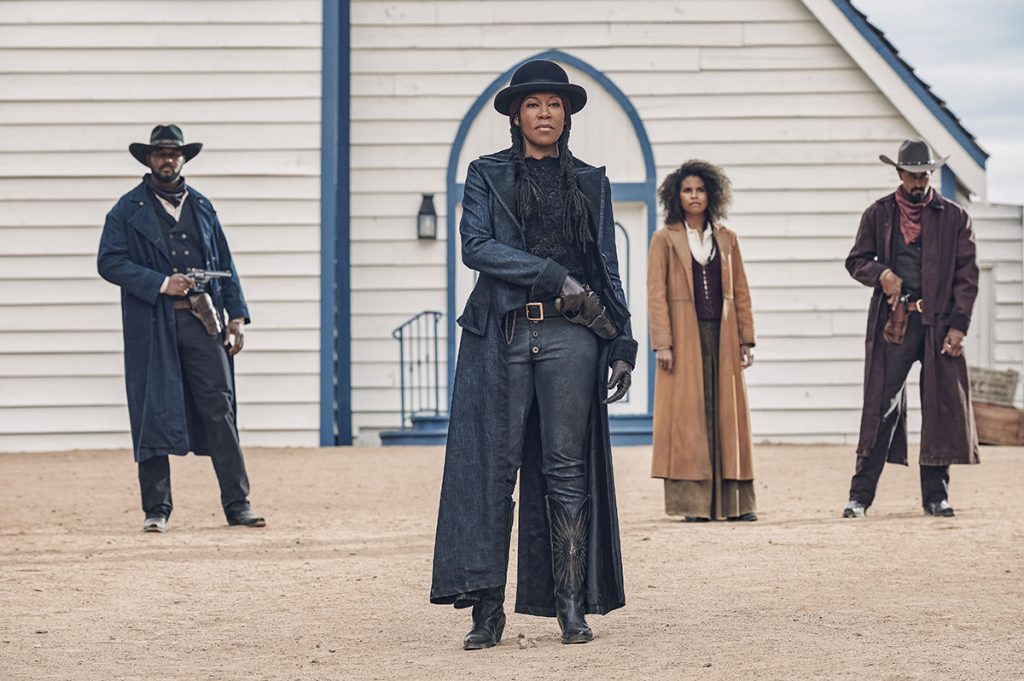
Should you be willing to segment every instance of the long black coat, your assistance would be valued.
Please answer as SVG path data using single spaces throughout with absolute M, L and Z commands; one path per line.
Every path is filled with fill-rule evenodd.
M 156 211 L 164 210 L 142 182 L 118 201 L 107 215 L 101 238 L 97 260 L 99 275 L 121 288 L 126 387 L 135 459 L 141 461 L 160 455 L 193 453 L 208 455 L 205 433 L 182 378 L 177 347 L 173 300 L 159 293 L 163 282 L 171 272 L 170 254 L 164 230 Z M 187 202 L 192 204 L 204 248 L 206 270 L 231 270 L 232 278 L 212 281 L 207 285 L 218 313 L 226 311 L 230 319 L 244 318 L 249 323 L 249 314 L 229 248 L 215 210 L 208 199 L 190 186 Z
M 978 462 L 978 446 L 965 356 L 956 358 L 941 354 L 944 338 L 951 326 L 967 332 L 978 288 L 978 271 L 972 222 L 965 209 L 935 193 L 934 198 L 921 212 L 922 236 L 922 299 L 925 309 L 921 316 L 925 331 L 925 348 L 922 366 L 922 429 L 920 463 L 927 465 L 969 464 Z M 888 317 L 887 299 L 879 283 L 880 276 L 893 262 L 893 229 L 899 229 L 895 194 L 890 194 L 873 203 L 863 215 L 854 245 L 846 261 L 846 267 L 855 280 L 874 289 L 867 325 L 864 394 L 858 453 L 865 457 L 874 445 L 881 420 L 881 402 L 885 373 L 882 330 Z M 907 464 L 907 436 L 905 419 L 900 420 L 887 458 L 891 463 Z M 906 414 L 906 393 L 904 389 L 902 412 Z
M 435 545 L 431 602 L 443 604 L 456 603 L 462 595 L 505 584 L 508 552 L 507 536 L 513 518 L 503 479 L 503 452 L 507 451 L 507 345 L 501 327 L 505 313 L 534 301 L 549 300 L 557 295 L 568 271 L 558 263 L 526 252 L 522 228 L 510 207 L 514 205 L 514 169 L 509 150 L 471 162 L 466 182 L 460 228 L 464 263 L 481 274 L 458 323 L 463 330 L 454 386 Z M 629 315 L 618 272 L 610 189 L 604 170 L 577 162 L 578 181 L 589 202 L 596 252 L 589 265 L 588 279 L 609 309 L 621 334 L 612 341 L 602 341 L 601 359 L 594 368 L 597 379 L 588 426 L 588 482 L 592 505 L 588 547 L 587 612 L 604 614 L 625 604 L 607 412 L 603 402 L 610 363 L 618 359 L 634 364 L 638 344 L 631 338 Z M 546 616 L 555 616 L 549 530 L 544 503 L 546 484 L 541 471 L 541 452 L 535 405 L 529 421 L 520 474 L 519 557 L 516 612 Z

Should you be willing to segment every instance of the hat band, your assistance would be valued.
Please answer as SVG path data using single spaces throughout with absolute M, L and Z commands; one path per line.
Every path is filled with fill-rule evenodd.
M 171 146 L 178 147 L 183 146 L 182 142 L 178 140 L 170 139 L 162 139 L 158 140 L 154 140 L 150 142 L 150 146 Z

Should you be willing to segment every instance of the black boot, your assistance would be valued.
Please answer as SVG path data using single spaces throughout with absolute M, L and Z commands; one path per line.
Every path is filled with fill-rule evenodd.
M 503 608 L 504 594 L 504 586 L 480 591 L 480 598 L 473 607 L 472 612 L 473 628 L 464 636 L 464 650 L 473 650 L 493 647 L 500 643 L 506 620 Z
M 593 634 L 585 619 L 586 604 L 585 600 L 585 583 L 587 559 L 587 544 L 589 528 L 590 496 L 585 497 L 571 509 L 549 495 L 546 499 L 551 534 L 555 605 L 557 619 L 562 632 L 562 644 L 585 643 L 593 640 Z

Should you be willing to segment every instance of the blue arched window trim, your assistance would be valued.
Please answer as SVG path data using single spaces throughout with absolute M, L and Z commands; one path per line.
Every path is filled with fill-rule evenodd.
M 510 79 L 515 70 L 528 61 L 535 59 L 545 59 L 562 63 L 583 72 L 592 78 L 612 96 L 628 116 L 641 149 L 645 170 L 644 182 L 628 183 L 612 183 L 612 199 L 617 201 L 646 203 L 648 225 L 648 242 L 656 227 L 656 172 L 652 148 L 643 123 L 628 97 L 603 73 L 583 60 L 559 50 L 549 50 L 524 59 L 496 78 L 475 101 L 461 122 L 450 151 L 446 181 L 447 208 L 446 212 L 447 234 L 447 286 L 448 380 L 449 400 L 454 381 L 456 324 L 456 268 L 458 261 L 457 249 L 459 240 L 455 222 L 456 206 L 462 200 L 463 184 L 457 182 L 458 163 L 471 126 L 483 108 L 489 107 L 494 96 Z M 648 361 L 648 405 L 653 405 L 654 363 Z

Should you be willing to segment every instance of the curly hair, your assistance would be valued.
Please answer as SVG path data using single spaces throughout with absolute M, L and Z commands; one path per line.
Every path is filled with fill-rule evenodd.
M 692 159 L 687 161 L 665 178 L 658 190 L 658 198 L 665 211 L 665 220 L 667 224 L 680 223 L 685 221 L 685 213 L 680 200 L 680 189 L 682 181 L 686 178 L 692 176 L 698 177 L 703 181 L 708 199 L 706 215 L 715 224 L 727 217 L 727 208 L 732 202 L 732 189 L 731 182 L 722 168 L 702 160 Z

